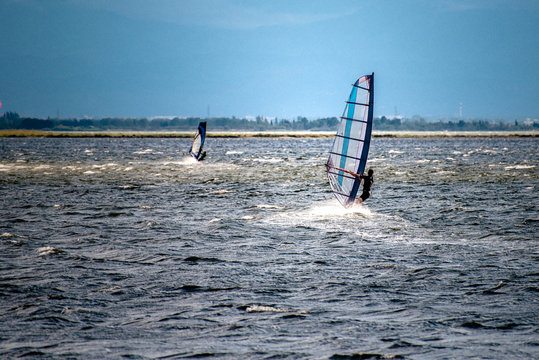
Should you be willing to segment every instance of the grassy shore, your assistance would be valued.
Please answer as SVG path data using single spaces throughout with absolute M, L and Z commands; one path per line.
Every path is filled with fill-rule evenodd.
M 194 131 L 169 131 L 165 132 L 155 131 L 147 131 L 143 132 L 137 131 L 55 131 L 23 130 L 0 130 L 0 137 L 45 137 L 68 138 L 86 137 L 107 138 L 151 137 L 162 138 L 190 138 L 194 136 Z M 452 131 L 373 131 L 373 137 L 389 137 L 402 138 L 425 137 L 534 137 L 539 137 L 539 131 L 462 131 L 458 132 Z M 245 137 L 278 138 L 289 138 L 306 137 L 315 138 L 334 137 L 335 131 L 321 131 L 209 131 L 206 136 L 216 138 L 240 138 Z

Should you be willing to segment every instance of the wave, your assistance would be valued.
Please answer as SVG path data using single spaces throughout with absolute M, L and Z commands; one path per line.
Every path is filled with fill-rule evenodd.
M 156 151 L 150 148 L 146 149 L 133 152 L 133 154 L 162 154 L 162 152 L 160 151 Z
M 260 204 L 255 206 L 257 207 L 255 208 L 262 209 L 283 209 L 283 207 L 278 206 L 274 205 L 264 204 Z
M 281 158 L 255 158 L 250 161 L 264 163 L 275 163 L 282 162 L 285 160 Z
M 45 256 L 62 254 L 66 252 L 64 250 L 49 246 L 44 246 L 46 247 L 41 247 L 35 250 L 38 252 L 38 256 L 44 257 Z
M 238 192 L 235 190 L 217 190 L 210 192 L 213 194 L 221 194 L 234 193 Z
M 4 232 L 4 233 L 0 235 L 0 237 L 7 238 L 13 238 L 11 237 L 20 238 L 28 238 L 25 236 L 19 235 L 7 232 Z
M 507 166 L 506 165 L 505 170 L 520 170 L 529 169 L 533 169 L 537 166 L 531 165 L 515 165 L 513 166 Z
M 274 307 L 270 306 L 258 305 L 251 305 L 246 308 L 245 311 L 250 312 L 275 312 L 279 313 L 284 312 L 291 312 L 291 310 L 283 308 Z

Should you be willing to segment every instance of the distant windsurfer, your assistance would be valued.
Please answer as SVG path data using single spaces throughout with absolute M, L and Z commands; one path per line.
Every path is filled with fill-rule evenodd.
M 361 195 L 355 202 L 355 203 L 359 205 L 360 204 L 369 198 L 371 194 L 371 188 L 374 181 L 373 176 L 374 172 L 372 168 L 368 170 L 368 175 L 361 175 L 345 169 L 334 167 L 337 170 L 345 172 L 355 177 L 360 179 L 363 184 L 363 191 Z
M 206 156 L 206 151 L 203 151 L 204 144 L 206 135 L 206 122 L 200 122 L 196 133 L 191 146 L 189 152 L 197 161 L 202 161 Z

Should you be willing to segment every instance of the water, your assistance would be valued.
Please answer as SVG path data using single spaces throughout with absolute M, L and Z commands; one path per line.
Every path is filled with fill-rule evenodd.
M 372 197 L 361 207 L 345 211 L 330 194 L 324 166 L 331 139 L 287 138 L 207 139 L 208 159 L 198 164 L 184 155 L 191 139 L 98 139 L 1 138 L 0 149 L 0 357 L 112 359 L 180 358 L 319 359 L 373 358 L 436 359 L 539 358 L 539 267 L 538 234 L 539 140 L 527 138 L 373 139 L 369 165 L 376 171 Z

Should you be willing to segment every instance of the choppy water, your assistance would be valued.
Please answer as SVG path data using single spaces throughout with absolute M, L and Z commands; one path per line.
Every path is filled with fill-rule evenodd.
M 370 164 L 375 170 L 373 193 L 365 206 L 348 211 L 341 208 L 329 191 L 324 166 L 331 139 L 207 139 L 208 160 L 197 164 L 184 155 L 191 139 L 0 139 L 0 358 L 103 358 L 344 359 L 348 358 L 461 359 L 539 358 L 539 253 L 538 249 L 539 141 L 535 139 L 403 139 L 375 138 L 371 144 Z

